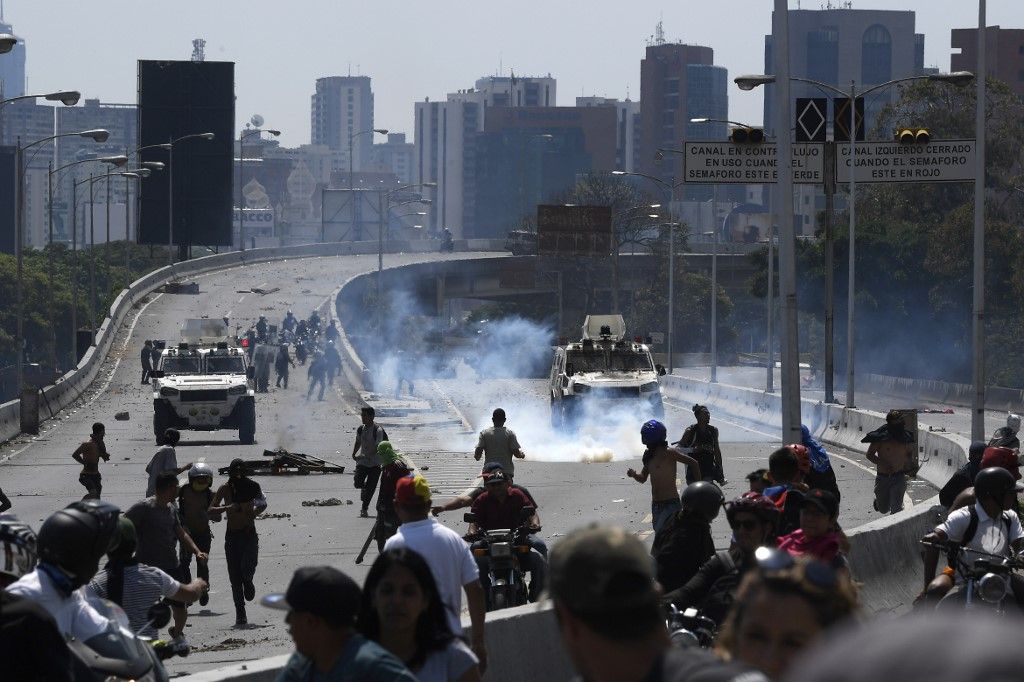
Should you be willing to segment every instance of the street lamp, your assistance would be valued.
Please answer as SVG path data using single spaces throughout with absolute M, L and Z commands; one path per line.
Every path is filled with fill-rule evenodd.
M 0 54 L 10 53 L 18 41 L 17 37 L 8 33 L 2 33 L 0 36 Z
M 204 132 L 185 135 L 171 140 L 167 143 L 146 145 L 150 148 L 159 148 L 168 152 L 168 179 L 168 227 L 168 266 L 173 266 L 174 260 L 173 252 L 174 242 L 173 199 L 173 153 L 174 145 L 191 139 L 214 140 L 216 135 L 211 132 Z
M 74 106 L 80 100 L 81 94 L 77 91 L 55 91 L 55 92 L 24 95 L 13 97 L 8 99 L 0 100 L 0 107 L 4 106 L 13 102 L 22 100 L 42 98 L 51 101 L 58 101 L 67 106 Z
M 856 160 L 856 82 L 852 81 L 848 92 L 826 83 L 801 77 L 789 76 L 788 81 L 806 83 L 837 94 L 843 97 L 849 97 L 850 104 L 850 117 L 849 126 L 851 141 L 850 148 L 849 213 L 847 332 L 846 407 L 854 407 L 854 358 L 855 280 L 855 227 L 856 223 L 855 202 L 856 182 L 855 178 Z M 900 78 L 876 85 L 860 93 L 861 98 L 889 86 L 910 81 L 929 81 L 946 83 L 959 86 L 968 84 L 975 76 L 970 72 L 961 71 L 957 72 L 933 74 Z M 760 86 L 775 83 L 776 75 L 742 75 L 733 80 L 741 90 L 748 91 Z M 834 341 L 827 337 L 826 344 L 831 345 Z M 832 278 L 834 273 L 826 273 L 826 277 Z M 830 242 L 825 249 L 831 249 Z
M 354 188 L 354 139 L 362 135 L 372 135 L 374 133 L 385 135 L 389 133 L 389 129 L 377 128 L 372 128 L 366 130 L 355 132 L 349 131 L 348 148 L 349 174 L 349 181 L 350 201 L 352 201 L 353 216 L 355 239 L 361 239 L 362 231 L 362 222 L 361 218 L 362 214 L 362 202 L 356 202 L 353 192 Z
M 24 293 L 23 270 L 24 197 L 24 177 L 27 167 L 24 157 L 24 152 L 31 148 L 59 138 L 77 136 L 88 138 L 98 142 L 105 142 L 109 136 L 109 131 L 102 129 L 90 129 L 81 131 L 57 134 L 43 138 L 22 146 L 19 139 L 16 149 L 16 198 L 15 245 L 17 265 L 16 280 L 16 298 L 17 306 L 16 339 L 17 351 L 16 382 L 19 395 L 23 385 L 24 345 Z
M 259 136 L 263 131 L 275 137 L 280 136 L 280 131 L 273 129 L 263 129 L 258 128 L 241 132 L 239 139 L 239 170 L 238 175 L 239 179 L 238 194 L 240 250 L 243 254 L 243 263 L 245 246 L 243 188 L 244 140 L 249 137 L 254 136 Z
M 378 331 L 382 328 L 382 293 L 383 249 L 383 236 L 386 217 L 390 211 L 389 199 L 391 195 L 401 191 L 417 188 L 437 188 L 437 182 L 424 182 L 400 186 L 388 191 L 380 190 L 378 194 L 378 215 L 379 219 L 378 226 L 378 265 L 376 283 L 377 327 Z M 371 132 L 382 132 L 386 134 L 388 132 L 375 129 Z M 430 204 L 430 200 L 423 200 L 422 203 Z M 406 203 L 416 203 L 414 199 Z

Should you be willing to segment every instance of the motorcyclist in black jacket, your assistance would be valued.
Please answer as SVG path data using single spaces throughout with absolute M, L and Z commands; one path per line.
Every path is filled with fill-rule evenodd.
M 710 524 L 717 517 L 723 502 L 722 491 L 713 483 L 701 481 L 689 484 L 680 495 L 682 509 L 669 519 L 656 535 L 652 549 L 657 566 L 657 579 L 665 590 L 674 590 L 685 584 L 714 553 L 714 544 L 710 530 Z

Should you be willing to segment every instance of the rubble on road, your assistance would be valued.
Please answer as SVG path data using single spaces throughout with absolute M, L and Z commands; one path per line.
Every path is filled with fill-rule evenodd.
M 273 459 L 243 460 L 246 476 L 257 475 L 307 475 L 311 473 L 332 474 L 343 474 L 346 468 L 311 455 L 290 452 L 282 447 L 275 450 L 264 450 L 263 457 Z M 221 467 L 218 472 L 223 475 L 228 475 L 228 467 Z
M 334 506 L 351 505 L 353 504 L 351 500 L 347 500 L 343 501 L 337 498 L 329 498 L 325 499 L 303 500 L 300 505 L 307 507 L 319 507 Z

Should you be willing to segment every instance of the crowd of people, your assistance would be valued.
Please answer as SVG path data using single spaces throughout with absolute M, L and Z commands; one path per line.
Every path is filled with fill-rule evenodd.
M 247 335 L 244 342 L 255 370 L 257 392 L 268 392 L 271 366 L 276 374 L 275 388 L 288 389 L 291 370 L 305 365 L 307 378 L 306 399 L 311 399 L 314 392 L 318 392 L 318 400 L 323 402 L 326 389 L 332 385 L 342 369 L 341 356 L 338 347 L 340 331 L 334 318 L 324 325 L 318 311 L 314 309 L 307 319 L 299 319 L 289 309 L 278 327 L 271 326 L 266 316 L 261 315 Z M 270 349 L 270 352 L 258 351 L 260 346 Z

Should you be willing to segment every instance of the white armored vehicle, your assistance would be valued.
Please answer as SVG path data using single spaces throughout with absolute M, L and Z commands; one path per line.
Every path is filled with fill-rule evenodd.
M 205 431 L 223 429 L 238 429 L 241 444 L 255 443 L 255 408 L 254 391 L 250 383 L 253 373 L 248 364 L 245 349 L 235 346 L 229 332 L 226 320 L 202 318 L 186 320 L 182 326 L 180 343 L 163 351 L 153 374 L 153 428 L 157 443 L 161 444 L 164 431 L 168 428 Z
M 551 423 L 554 428 L 575 428 L 579 419 L 587 412 L 595 416 L 623 409 L 634 410 L 639 420 L 664 418 L 664 408 L 658 379 L 665 369 L 655 365 L 647 345 L 627 339 L 625 325 L 622 315 L 587 315 L 583 327 L 581 340 L 555 347 L 550 376 Z

